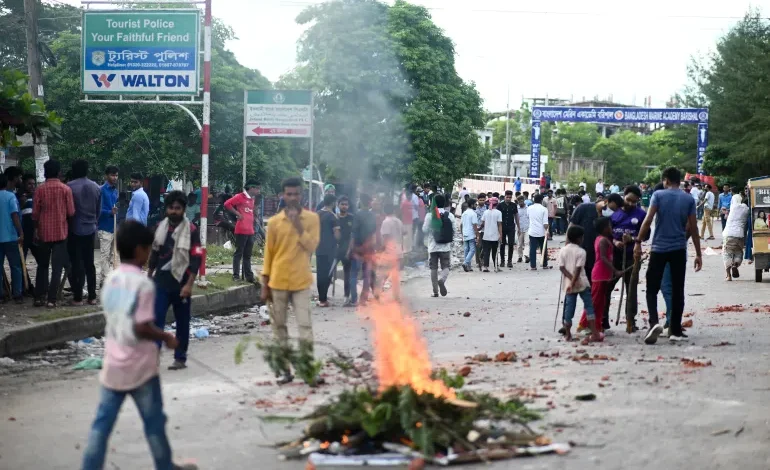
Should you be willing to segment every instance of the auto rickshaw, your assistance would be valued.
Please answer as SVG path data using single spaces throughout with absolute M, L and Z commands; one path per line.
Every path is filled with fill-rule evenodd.
M 755 278 L 756 282 L 762 282 L 763 272 L 770 270 L 770 229 L 768 225 L 770 221 L 770 176 L 754 178 L 748 181 L 748 190 L 750 198 L 751 208 L 750 218 L 752 243 L 752 253 L 755 270 Z

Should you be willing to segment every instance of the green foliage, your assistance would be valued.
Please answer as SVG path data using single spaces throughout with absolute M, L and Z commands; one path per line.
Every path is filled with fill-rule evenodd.
M 598 179 L 596 176 L 584 170 L 576 172 L 571 172 L 568 177 L 566 185 L 568 190 L 576 192 L 580 189 L 580 183 L 585 181 L 586 185 L 586 190 L 590 191 L 595 188 L 595 184 L 597 183 Z
M 334 401 L 315 410 L 307 419 L 322 419 L 325 425 L 320 432 L 307 434 L 305 436 L 328 440 L 338 440 L 341 433 L 356 433 L 361 429 L 371 438 L 398 442 L 405 438 L 411 441 L 413 447 L 429 457 L 438 451 L 457 444 L 471 451 L 473 445 L 465 441 L 468 432 L 473 429 L 475 421 L 485 419 L 504 422 L 524 423 L 541 418 L 538 414 L 526 408 L 524 404 L 516 399 L 504 401 L 487 394 L 465 393 L 457 397 L 472 402 L 477 406 L 458 406 L 450 401 L 427 394 L 417 394 L 411 387 L 390 387 L 377 395 L 367 390 L 345 390 Z M 536 435 L 528 430 L 521 436 L 527 442 L 533 441 Z
M 312 386 L 316 384 L 323 365 L 322 361 L 317 361 L 314 357 L 312 344 L 300 341 L 299 348 L 295 349 L 290 344 L 277 341 L 273 342 L 262 342 L 258 340 L 254 342 L 256 348 L 263 352 L 263 358 L 276 376 L 284 376 L 290 374 L 293 367 L 297 375 L 306 383 Z M 241 364 L 243 360 L 243 354 L 254 339 L 250 337 L 245 337 L 237 344 L 234 353 L 235 364 Z
M 770 83 L 766 80 L 770 73 L 770 21 L 757 10 L 752 10 L 717 42 L 716 49 L 707 60 L 692 63 L 691 75 L 696 87 L 690 98 L 700 100 L 709 106 L 710 146 L 705 159 L 705 168 L 710 174 L 729 177 L 733 183 L 744 184 L 747 178 L 770 174 L 770 102 L 767 98 L 770 94 Z
M 444 368 L 442 368 L 438 371 L 434 371 L 431 378 L 443 381 L 446 386 L 452 388 L 456 390 L 462 388 L 465 382 L 464 377 L 458 374 L 450 375 L 448 371 Z
M 28 85 L 27 77 L 22 73 L 14 70 L 0 70 L 0 147 L 17 144 L 15 137 L 29 133 L 37 139 L 45 131 L 53 133 L 58 133 L 61 120 L 55 112 L 47 110 L 42 100 L 33 98 L 31 94 L 27 91 Z

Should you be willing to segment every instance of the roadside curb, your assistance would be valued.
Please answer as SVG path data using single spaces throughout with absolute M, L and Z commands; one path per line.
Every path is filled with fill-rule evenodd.
M 10 329 L 0 334 L 0 357 L 20 355 L 41 350 L 51 346 L 71 341 L 75 341 L 93 336 L 103 335 L 106 322 L 104 316 L 101 312 L 97 312 L 78 316 L 49 321 L 27 326 Z M 235 310 L 255 305 L 259 299 L 260 289 L 258 285 L 247 285 L 234 287 L 224 291 L 203 295 L 192 296 L 194 316 L 223 314 Z M 173 311 L 169 309 L 166 320 L 168 324 L 174 321 Z

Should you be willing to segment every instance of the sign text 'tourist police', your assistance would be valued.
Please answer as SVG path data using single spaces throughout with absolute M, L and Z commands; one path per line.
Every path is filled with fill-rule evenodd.
M 185 10 L 86 11 L 83 16 L 82 49 L 82 92 L 88 94 L 133 94 L 160 95 L 197 94 L 199 85 L 199 11 Z

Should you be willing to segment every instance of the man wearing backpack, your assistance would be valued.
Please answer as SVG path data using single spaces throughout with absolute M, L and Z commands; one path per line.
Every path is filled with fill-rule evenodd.
M 440 292 L 441 296 L 447 296 L 446 282 L 450 269 L 451 248 L 454 237 L 454 215 L 444 209 L 445 199 L 442 194 L 435 194 L 429 211 L 425 218 L 422 229 L 429 242 L 428 250 L 429 254 L 429 262 L 433 292 L 433 297 L 438 297 Z M 440 277 L 438 272 L 439 264 L 441 268 Z

